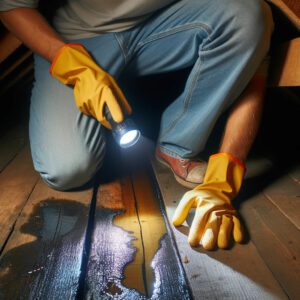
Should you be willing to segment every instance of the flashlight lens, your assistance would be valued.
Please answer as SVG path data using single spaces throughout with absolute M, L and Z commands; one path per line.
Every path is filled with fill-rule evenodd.
M 121 137 L 120 142 L 119 142 L 121 147 L 128 147 L 133 145 L 138 141 L 140 134 L 141 133 L 137 130 L 131 130 L 127 132 Z

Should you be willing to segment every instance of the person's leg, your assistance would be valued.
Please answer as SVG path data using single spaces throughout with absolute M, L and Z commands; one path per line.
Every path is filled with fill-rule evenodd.
M 105 150 L 105 130 L 96 120 L 81 113 L 79 111 L 75 104 L 72 88 L 63 85 L 54 78 L 50 76 L 49 71 L 50 64 L 42 58 L 35 56 L 35 83 L 32 93 L 30 113 L 30 142 L 33 160 L 35 169 L 40 173 L 44 181 L 51 187 L 58 190 L 67 190 L 81 187 L 89 181 L 101 166 L 104 158 Z M 113 34 L 100 37 L 82 40 L 76 42 L 81 42 L 90 52 L 98 63 L 113 76 L 117 77 L 124 64 L 119 46 Z
M 232 108 L 228 117 L 223 137 L 220 148 L 220 152 L 229 153 L 243 161 L 245 161 L 256 136 L 260 122 L 263 106 L 264 93 L 266 82 L 266 78 L 258 77 L 254 77 L 250 82 L 242 94 L 240 98 Z
M 203 149 L 216 121 L 222 112 L 230 106 L 241 94 L 268 50 L 272 26 L 272 22 L 270 10 L 264 2 L 259 0 L 246 1 L 238 0 L 182 0 L 162 10 L 140 26 L 128 31 L 117 34 L 118 40 L 123 50 L 124 59 L 128 64 L 128 71 L 140 75 L 145 75 L 172 71 L 191 66 L 192 69 L 183 92 L 165 111 L 162 117 L 159 144 L 162 151 L 174 157 L 183 158 L 193 158 Z

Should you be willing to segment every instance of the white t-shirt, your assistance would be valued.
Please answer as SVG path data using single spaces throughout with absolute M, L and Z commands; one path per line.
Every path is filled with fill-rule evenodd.
M 56 11 L 52 21 L 53 25 L 58 32 L 60 34 L 67 39 L 77 39 L 90 37 L 109 32 L 113 32 L 122 31 L 132 27 L 147 18 L 150 14 L 167 5 L 178 0 L 67 0 L 65 1 L 61 0 L 61 5 Z M 16 8 L 23 7 L 38 8 L 39 0 L 0 0 L 0 11 L 7 11 Z

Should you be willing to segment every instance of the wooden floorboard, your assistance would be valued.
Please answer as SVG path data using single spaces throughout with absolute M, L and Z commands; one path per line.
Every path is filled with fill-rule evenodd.
M 295 226 L 300 230 L 300 184 L 294 180 L 287 174 L 286 174 L 274 182 L 264 189 L 263 193 Z
M 287 299 L 287 296 L 281 285 L 268 266 L 261 255 L 256 246 L 251 239 L 247 244 L 241 245 L 235 245 L 230 251 L 220 250 L 210 252 L 202 250 L 201 248 L 192 248 L 187 244 L 188 225 L 191 221 L 190 217 L 187 223 L 178 228 L 172 227 L 174 234 L 188 279 L 195 299 Z M 168 217 L 171 219 L 180 198 L 187 190 L 177 184 L 170 171 L 156 162 L 154 162 L 154 167 L 156 175 L 165 204 Z
M 296 166 L 289 171 L 289 174 L 293 180 L 299 184 L 300 184 L 300 164 L 299 162 Z
M 16 221 L 20 213 L 27 201 L 38 179 L 38 174 L 33 169 L 30 153 L 28 147 L 25 147 L 14 159 L 0 174 L 0 207 L 1 205 L 0 214 L 0 249 L 2 249 L 13 228 Z
M 180 264 L 171 238 L 168 234 L 158 199 L 154 195 L 150 180 L 144 173 L 135 176 L 100 186 L 97 198 L 97 206 L 95 216 L 95 224 L 87 272 L 86 285 L 86 299 L 191 299 L 186 283 L 182 268 Z
M 249 199 L 242 205 L 241 210 L 243 216 L 246 222 L 250 235 L 250 237 L 264 261 L 274 276 L 290 299 L 297 299 L 300 294 L 300 265 L 299 261 L 300 249 L 300 232 L 267 198 L 260 194 Z
M 2 136 L 0 138 L 0 173 L 9 163 L 20 151 L 25 145 L 25 144 L 27 140 L 26 135 L 27 137 L 26 130 L 23 126 L 18 126 L 13 128 L 6 133 Z
M 0 273 L 0 299 L 75 299 L 78 288 L 87 227 L 90 202 L 92 198 L 92 190 L 70 193 L 58 192 L 51 189 L 40 179 L 16 223 L 14 230 L 1 256 Z M 26 182 L 21 185 L 26 188 Z
M 155 162 L 154 167 L 160 189 L 156 189 L 147 172 L 137 173 L 99 186 L 94 209 L 90 211 L 93 190 L 68 193 L 54 191 L 46 186 L 33 169 L 30 152 L 23 139 L 22 130 L 16 129 L 8 136 L 1 136 L 0 141 L 6 141 L 6 146 L 0 149 L 0 168 L 0 243 L 2 250 L 0 261 L 0 299 L 160 299 L 190 299 L 192 293 L 195 299 L 298 299 L 300 294 L 299 284 L 300 278 L 299 256 L 300 250 L 299 221 L 299 165 L 262 188 L 261 192 L 244 199 L 240 204 L 240 212 L 251 238 L 246 244 L 233 246 L 230 250 L 205 251 L 200 248 L 191 248 L 187 242 L 188 229 L 191 223 L 192 214 L 183 226 L 176 228 L 166 224 L 160 200 L 164 201 L 166 216 L 170 220 L 181 197 L 187 190 L 178 184 L 169 170 Z M 273 167 L 267 159 L 254 164 L 247 176 L 251 179 Z M 87 233 L 88 228 L 94 230 Z

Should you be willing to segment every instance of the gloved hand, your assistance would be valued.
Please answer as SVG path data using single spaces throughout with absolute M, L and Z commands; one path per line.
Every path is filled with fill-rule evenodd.
M 74 93 L 76 105 L 80 111 L 87 115 L 91 115 L 108 128 L 112 128 L 107 120 L 104 113 L 105 104 L 107 105 L 113 119 L 117 123 L 122 122 L 124 118 L 123 112 L 130 114 L 131 112 L 131 108 L 122 92 L 113 78 L 96 64 L 85 48 L 79 44 L 66 44 L 60 51 L 52 63 L 50 70 L 50 74 L 64 84 L 69 84 L 74 86 Z
M 175 226 L 180 226 L 186 218 L 191 208 L 196 208 L 195 215 L 189 232 L 188 241 L 191 246 L 198 246 L 200 241 L 205 249 L 210 250 L 214 248 L 216 244 L 220 248 L 228 248 L 232 232 L 235 242 L 241 242 L 243 238 L 243 233 L 240 221 L 237 216 L 237 212 L 231 204 L 234 197 L 236 196 L 240 189 L 245 171 L 245 167 L 243 163 L 236 158 L 226 153 L 218 153 L 210 157 L 203 183 L 198 186 L 194 189 L 184 194 L 176 210 L 172 221 Z

